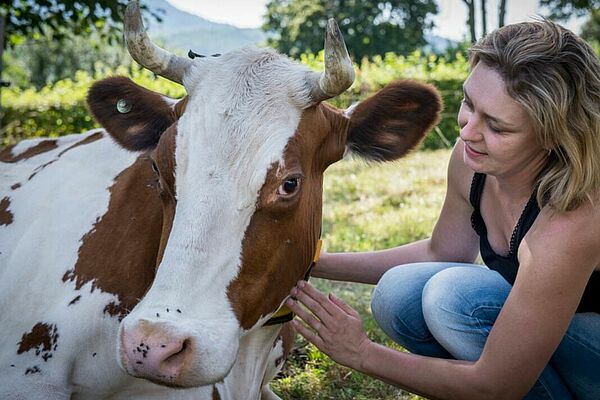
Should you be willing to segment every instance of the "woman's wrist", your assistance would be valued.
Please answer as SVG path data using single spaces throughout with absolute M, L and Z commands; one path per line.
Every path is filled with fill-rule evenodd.
M 318 261 L 311 272 L 311 275 L 318 278 L 328 278 L 327 274 L 329 266 L 328 264 L 331 254 L 332 253 L 322 252 L 320 256 Z
M 360 372 L 368 375 L 372 375 L 374 373 L 371 361 L 374 357 L 378 357 L 373 353 L 376 353 L 378 344 L 374 342 L 369 339 L 363 344 L 359 350 L 358 355 L 357 365 L 351 367 Z

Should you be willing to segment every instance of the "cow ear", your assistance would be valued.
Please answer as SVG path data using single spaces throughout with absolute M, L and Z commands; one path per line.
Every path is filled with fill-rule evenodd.
M 178 114 L 185 106 L 186 101 L 182 101 L 176 105 L 173 101 L 155 92 L 146 89 L 136 84 L 126 77 L 111 77 L 95 83 L 88 92 L 87 101 L 89 109 L 95 118 L 122 147 L 134 151 L 148 150 L 156 146 L 162 133 L 178 119 Z
M 349 114 L 350 122 L 346 145 L 352 151 L 370 160 L 379 161 L 388 161 L 398 159 L 417 146 L 434 124 L 439 120 L 442 103 L 439 93 L 433 86 L 412 81 L 398 81 L 390 84 L 371 97 L 357 105 Z

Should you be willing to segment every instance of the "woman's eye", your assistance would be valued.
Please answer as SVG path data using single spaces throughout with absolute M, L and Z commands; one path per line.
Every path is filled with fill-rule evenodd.
M 300 182 L 300 178 L 298 177 L 291 177 L 286 180 L 278 189 L 278 194 L 284 196 L 289 196 L 293 194 L 298 190 Z

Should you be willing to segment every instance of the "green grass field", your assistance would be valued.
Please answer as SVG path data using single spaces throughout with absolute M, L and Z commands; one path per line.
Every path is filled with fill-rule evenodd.
M 330 252 L 378 250 L 399 245 L 429 236 L 441 207 L 446 187 L 446 170 L 451 150 L 438 150 L 430 152 L 416 152 L 394 163 L 368 164 L 360 160 L 345 160 L 334 165 L 327 171 L 325 178 L 323 216 L 323 249 Z M 280 377 L 270 385 L 283 399 L 421 399 L 416 396 L 344 367 L 337 365 L 313 346 L 309 345 L 298 336 L 296 340 L 296 346 Z M 370 313 L 370 296 L 374 286 L 312 279 L 318 288 L 326 292 L 333 292 L 353 306 L 362 315 L 366 329 L 370 337 L 377 342 L 399 349 L 377 326 Z

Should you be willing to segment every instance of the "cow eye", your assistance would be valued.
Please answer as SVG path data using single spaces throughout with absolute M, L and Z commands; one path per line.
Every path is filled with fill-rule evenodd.
M 286 179 L 279 187 L 276 193 L 281 196 L 288 197 L 294 194 L 299 190 L 301 178 L 298 176 L 293 176 Z

